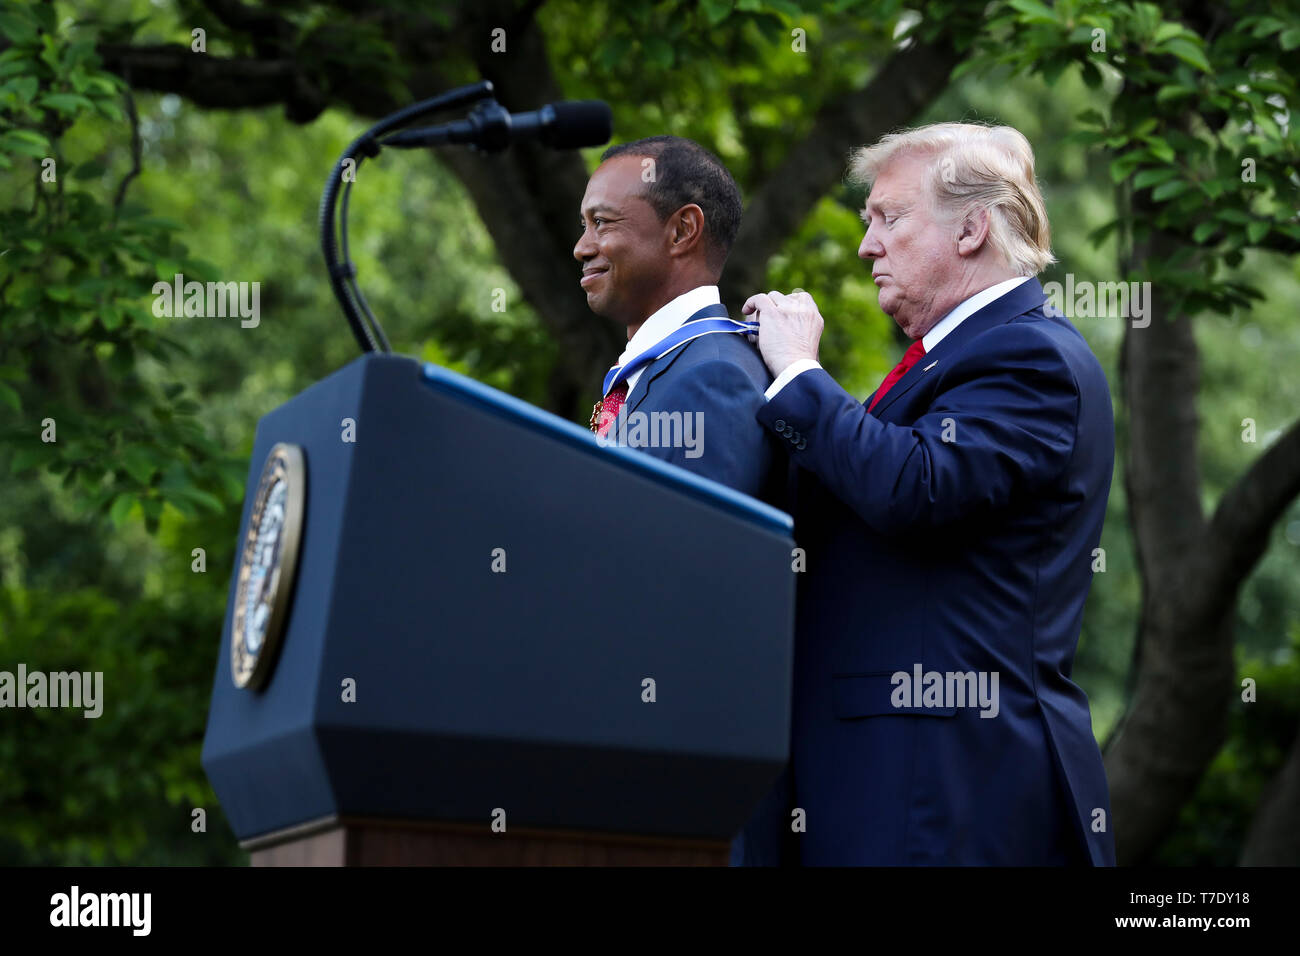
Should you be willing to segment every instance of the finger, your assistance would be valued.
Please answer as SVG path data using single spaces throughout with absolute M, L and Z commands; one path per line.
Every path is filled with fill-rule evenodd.
M 769 314 L 774 314 L 779 312 L 778 308 L 771 298 L 769 294 L 756 294 L 748 299 L 743 310 L 747 314 L 750 312 L 759 312 L 764 309 L 768 310 Z

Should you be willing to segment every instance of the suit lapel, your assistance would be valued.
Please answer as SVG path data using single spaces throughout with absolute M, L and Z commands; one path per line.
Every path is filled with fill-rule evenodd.
M 937 360 L 931 358 L 930 354 L 926 354 L 899 380 L 892 387 L 874 408 L 871 413 L 877 418 L 881 417 L 885 410 L 919 382 L 937 364 Z M 941 341 L 940 347 L 936 347 L 936 353 L 943 344 Z
M 649 392 L 654 380 L 664 373 L 671 365 L 696 340 L 692 340 L 680 346 L 665 356 L 646 366 L 637 382 L 636 386 L 629 395 L 626 404 L 628 414 L 636 410 L 637 406 L 643 402 Z
M 964 320 L 937 345 L 933 351 L 925 354 L 890 390 L 875 407 L 871 414 L 878 418 L 894 403 L 931 372 L 942 367 L 943 363 L 959 353 L 965 342 L 986 329 L 1006 322 L 1042 305 L 1046 298 L 1041 285 L 1036 278 L 1031 278 L 982 308 Z

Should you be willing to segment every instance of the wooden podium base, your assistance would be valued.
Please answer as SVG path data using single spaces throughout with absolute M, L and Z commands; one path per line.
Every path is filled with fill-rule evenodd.
M 331 817 L 240 843 L 250 853 L 252 866 L 727 866 L 729 859 L 729 843 L 722 841 L 627 836 L 586 832 L 516 829 L 494 834 L 488 825 L 448 824 Z

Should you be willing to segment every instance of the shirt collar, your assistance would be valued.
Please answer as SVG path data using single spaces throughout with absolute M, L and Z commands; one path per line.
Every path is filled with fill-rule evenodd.
M 631 338 L 616 364 L 623 364 L 658 342 L 679 327 L 693 314 L 708 305 L 720 303 L 719 288 L 715 285 L 697 287 L 675 298 L 651 315 Z
M 1017 276 L 984 289 L 961 302 L 923 336 L 922 341 L 926 353 L 930 352 L 963 321 L 990 303 L 1014 289 L 1031 277 Z

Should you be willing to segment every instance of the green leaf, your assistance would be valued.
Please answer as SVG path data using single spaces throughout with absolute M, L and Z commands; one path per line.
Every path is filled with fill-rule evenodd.
M 1161 167 L 1152 169 L 1146 169 L 1139 171 L 1134 179 L 1133 185 L 1134 189 L 1143 189 L 1169 180 L 1179 175 L 1179 169 L 1172 167 Z
M 20 448 L 14 452 L 10 467 L 11 474 L 18 474 L 34 467 L 48 458 L 48 451 L 42 442 L 38 445 Z
M 21 412 L 21 400 L 18 392 L 7 384 L 0 382 L 0 400 L 12 407 L 16 411 Z
M 1186 35 L 1188 31 L 1181 24 L 1170 21 L 1166 21 L 1159 26 L 1156 31 L 1154 37 L 1154 43 L 1158 45 L 1178 36 Z
M 1252 244 L 1257 244 L 1263 240 L 1270 230 L 1270 223 L 1263 221 L 1255 221 L 1248 224 L 1246 228 L 1247 236 L 1249 240 Z
M 40 159 L 46 158 L 50 151 L 48 144 L 41 145 L 19 134 L 30 132 L 25 130 L 12 130 L 0 135 L 0 152 L 12 152 Z
M 1161 87 L 1157 93 L 1155 98 L 1157 103 L 1164 103 L 1171 100 L 1189 96 L 1197 92 L 1196 88 L 1188 86 L 1176 84 L 1169 84 Z
M 1279 44 L 1284 51 L 1291 51 L 1300 45 L 1300 28 L 1293 27 L 1284 31 L 1279 37 Z
M 101 100 L 96 103 L 96 109 L 103 115 L 116 122 L 123 122 L 125 115 L 117 103 L 110 100 Z
M 1271 33 L 1275 33 L 1284 29 L 1286 25 L 1283 21 L 1269 17 L 1262 17 L 1254 27 L 1251 35 L 1255 38 L 1261 38 Z
M 147 450 L 137 446 L 128 446 L 122 454 L 122 464 L 126 471 L 138 482 L 143 485 L 147 485 L 157 469 L 156 463 Z
M 1201 244 L 1212 234 L 1217 230 L 1218 226 L 1212 221 L 1206 221 L 1198 224 L 1193 231 L 1193 238 L 1194 242 Z
M 1254 220 L 1246 213 L 1239 209 L 1233 208 L 1220 209 L 1216 214 L 1216 218 L 1221 221 L 1242 225 L 1246 225 Z
M 0 32 L 7 36 L 17 44 L 26 44 L 32 42 L 37 36 L 36 28 L 25 19 L 7 12 L 0 14 Z
M 1216 200 L 1225 192 L 1226 188 L 1224 181 L 1218 179 L 1206 180 L 1201 184 L 1204 191 L 1210 198 Z M 1238 184 L 1235 178 L 1231 182 L 1231 187 L 1235 188 Z
M 84 180 L 97 179 L 102 177 L 107 168 L 107 164 L 99 160 L 93 160 L 76 166 L 70 176 L 76 180 Z
M 39 80 L 33 76 L 20 76 L 8 82 L 6 86 L 11 89 L 20 101 L 25 104 L 31 102 L 39 91 Z
M 770 9 L 782 14 L 791 19 L 795 19 L 803 15 L 804 11 L 795 3 L 790 0 L 767 0 L 767 7 Z
M 1023 20 L 1028 23 L 1041 23 L 1056 24 L 1058 19 L 1055 11 L 1038 0 L 1010 0 L 1009 6 L 1023 14 Z
M 1168 163 L 1172 163 L 1176 160 L 1176 155 L 1172 147 L 1163 139 L 1156 137 L 1149 137 L 1144 140 L 1153 156 L 1162 161 Z
M 1187 191 L 1190 187 L 1186 180 L 1176 179 L 1164 183 L 1156 187 L 1152 192 L 1152 200 L 1159 202 L 1178 196 Z
M 13 129 L 6 132 L 6 137 L 30 143 L 34 145 L 39 146 L 46 150 L 50 150 L 50 142 L 46 135 L 37 131 L 28 129 Z
M 1184 37 L 1176 37 L 1159 45 L 1156 49 L 1162 52 L 1171 54 L 1186 63 L 1205 72 L 1211 72 L 1211 67 L 1201 46 Z
M 176 495 L 190 500 L 214 513 L 219 514 L 224 510 L 224 506 L 220 499 L 208 492 L 191 486 L 177 489 Z
M 74 113 L 84 109 L 93 109 L 96 104 L 87 97 L 79 94 L 57 93 L 47 93 L 40 98 L 39 105 L 48 106 L 65 113 Z
M 1110 175 L 1113 183 L 1119 183 L 1129 178 L 1137 166 L 1143 161 L 1144 157 L 1139 153 L 1130 152 L 1122 155 L 1111 162 L 1110 167 Z
M 109 517 L 115 527 L 122 527 L 136 502 L 136 497 L 130 493 L 124 492 L 117 495 L 110 508 Z

